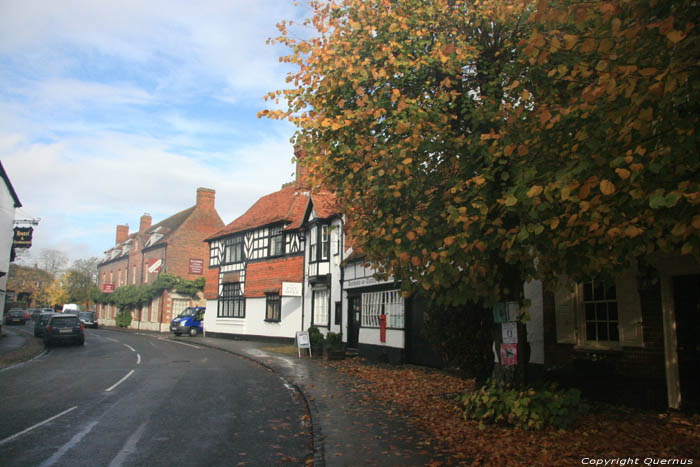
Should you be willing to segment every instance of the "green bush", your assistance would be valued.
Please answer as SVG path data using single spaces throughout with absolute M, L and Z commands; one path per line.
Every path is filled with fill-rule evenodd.
M 511 425 L 525 429 L 541 429 L 548 426 L 559 428 L 566 428 L 572 425 L 579 416 L 587 412 L 588 408 L 581 400 L 581 392 L 576 389 L 563 390 L 558 388 L 554 385 L 538 388 L 515 389 L 500 382 L 492 380 L 477 390 L 459 397 L 460 406 L 464 418 L 478 421 L 481 427 L 485 424 L 502 424 Z
M 342 333 L 328 332 L 326 335 L 326 345 L 330 347 L 337 347 L 341 345 L 342 345 Z
M 131 311 L 124 310 L 120 310 L 115 317 L 115 321 L 118 327 L 129 327 L 132 321 L 132 316 Z
M 313 326 L 312 326 L 308 328 L 309 338 L 310 344 L 315 346 L 318 345 L 322 345 L 324 341 L 324 337 L 323 335 L 317 327 Z

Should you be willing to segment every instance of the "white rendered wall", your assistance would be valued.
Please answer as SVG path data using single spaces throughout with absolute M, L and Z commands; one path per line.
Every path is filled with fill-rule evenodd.
M 7 282 L 10 260 L 10 255 L 13 238 L 14 216 L 15 211 L 14 200 L 6 184 L 2 182 L 0 192 L 0 271 L 7 273 L 0 278 L 0 316 L 0 321 L 4 316 L 4 307 L 6 299 Z
M 265 321 L 266 309 L 266 298 L 246 298 L 246 318 L 217 318 L 217 300 L 207 300 L 204 324 L 205 332 L 258 336 L 294 338 L 297 331 L 301 330 L 301 297 L 289 297 L 281 296 L 281 321 L 277 323 Z

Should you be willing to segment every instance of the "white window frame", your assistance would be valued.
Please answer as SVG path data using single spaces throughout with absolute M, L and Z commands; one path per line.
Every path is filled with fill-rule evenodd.
M 404 329 L 405 325 L 405 304 L 403 296 L 399 289 L 362 293 L 361 304 L 362 309 L 361 314 L 361 327 L 379 328 L 380 324 L 379 317 L 386 314 L 387 318 L 386 324 L 387 329 Z
M 312 291 L 313 313 L 313 324 L 317 326 L 329 327 L 330 307 L 330 289 L 317 289 Z

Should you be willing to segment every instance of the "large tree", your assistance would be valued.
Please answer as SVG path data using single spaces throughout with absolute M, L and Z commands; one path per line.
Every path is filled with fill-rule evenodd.
M 38 258 L 39 267 L 53 276 L 54 277 L 68 265 L 69 259 L 65 253 L 59 250 L 49 248 L 45 248 L 40 251 Z
M 79 303 L 85 304 L 89 307 L 92 297 L 97 289 L 97 266 L 99 259 L 95 257 L 90 258 L 75 260 L 67 272 L 65 279 L 65 288 L 69 298 L 69 301 Z
M 403 280 L 404 288 L 420 287 L 450 305 L 473 301 L 491 302 L 515 296 L 523 278 L 563 273 L 579 277 L 614 271 L 657 254 L 700 254 L 699 169 L 697 145 L 698 46 L 697 27 L 698 10 L 691 0 L 664 2 L 555 2 L 376 0 L 313 1 L 312 34 L 307 40 L 288 33 L 288 23 L 281 23 L 279 40 L 293 51 L 282 59 L 299 67 L 287 77 L 293 88 L 269 94 L 271 99 L 287 98 L 288 109 L 261 111 L 265 117 L 289 119 L 299 127 L 294 140 L 309 151 L 304 161 L 319 182 L 336 190 L 358 246 L 379 270 Z
M 509 160 L 493 157 L 482 141 L 482 134 L 494 134 L 503 125 L 499 114 L 509 76 L 519 73 L 516 64 L 517 44 L 526 36 L 528 11 L 518 2 L 486 2 L 476 9 L 471 2 L 406 0 L 398 1 L 348 1 L 338 2 L 311 2 L 316 12 L 310 23 L 318 33 L 308 40 L 298 40 L 287 34 L 284 23 L 280 40 L 294 50 L 285 60 L 299 65 L 299 70 L 287 78 L 295 87 L 284 92 L 290 109 L 260 112 L 268 117 L 289 119 L 299 126 L 295 141 L 308 150 L 305 159 L 320 183 L 335 189 L 352 226 L 355 248 L 361 249 L 380 271 L 403 280 L 404 287 L 418 286 L 448 304 L 496 300 L 516 295 L 522 283 L 522 269 L 532 270 L 532 251 L 502 249 L 502 234 L 518 225 L 518 216 L 498 202 L 514 178 Z

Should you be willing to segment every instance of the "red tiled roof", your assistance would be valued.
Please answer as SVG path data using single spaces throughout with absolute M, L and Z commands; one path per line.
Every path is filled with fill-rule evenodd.
M 303 267 L 304 257 L 300 255 L 296 256 L 286 257 L 278 259 L 259 262 L 249 263 L 246 268 L 245 287 L 245 297 L 264 297 L 266 292 L 276 291 L 281 292 L 282 282 L 302 282 L 303 278 Z
M 236 219 L 221 230 L 206 239 L 210 240 L 246 230 L 274 223 L 280 221 L 286 221 L 291 223 L 286 227 L 287 230 L 300 228 L 308 202 L 308 194 L 295 185 L 291 185 L 280 190 L 262 197 L 241 216 Z
M 324 219 L 340 213 L 340 208 L 335 194 L 329 191 L 323 190 L 312 192 L 311 196 L 313 204 L 313 208 L 318 218 Z

